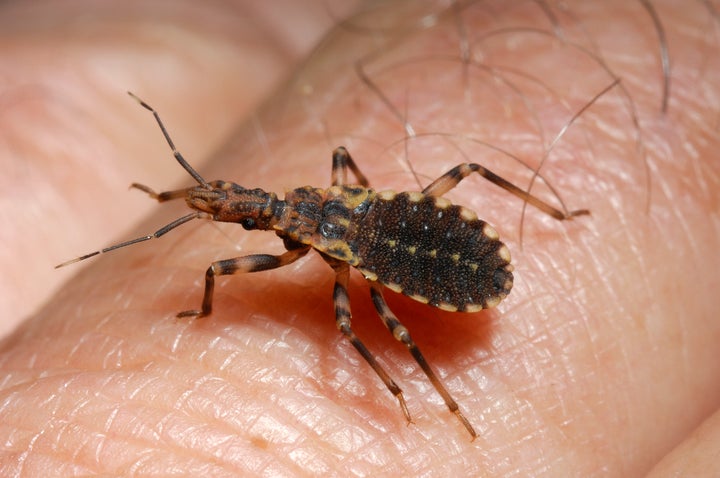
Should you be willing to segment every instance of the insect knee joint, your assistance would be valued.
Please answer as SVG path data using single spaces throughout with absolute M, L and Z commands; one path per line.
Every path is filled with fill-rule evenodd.
M 412 342 L 411 340 L 409 332 L 405 326 L 399 324 L 393 328 L 392 332 L 395 339 L 401 342 L 406 343 Z
M 350 318 L 346 316 L 342 316 L 344 317 L 339 317 L 336 321 L 336 325 L 338 329 L 345 335 L 351 335 L 352 333 L 351 327 Z

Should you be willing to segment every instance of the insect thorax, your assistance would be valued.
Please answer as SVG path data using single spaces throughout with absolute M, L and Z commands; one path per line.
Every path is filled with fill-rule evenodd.
M 357 228 L 375 199 L 376 193 L 371 189 L 360 186 L 333 186 L 327 189 L 315 188 L 308 186 L 289 191 L 284 198 L 285 206 L 275 228 L 280 235 L 301 243 L 310 245 L 317 250 L 329 256 L 355 266 L 360 262 L 357 252 L 351 240 L 363 234 Z

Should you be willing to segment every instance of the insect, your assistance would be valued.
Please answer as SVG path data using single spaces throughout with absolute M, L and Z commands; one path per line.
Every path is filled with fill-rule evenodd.
M 409 333 L 388 306 L 383 295 L 384 287 L 446 311 L 473 312 L 494 307 L 510 293 L 513 281 L 510 253 L 494 229 L 469 209 L 453 204 L 442 196 L 470 174 L 476 173 L 559 220 L 589 213 L 581 210 L 564 213 L 517 187 L 478 164 L 466 163 L 456 166 L 419 192 L 374 191 L 344 146 L 335 149 L 332 156 L 331 187 L 325 189 L 306 186 L 289 191 L 282 200 L 276 194 L 258 189 L 247 189 L 237 184 L 220 180 L 208 182 L 193 169 L 176 148 L 157 112 L 141 99 L 129 93 L 142 106 L 152 113 L 177 161 L 199 185 L 191 187 L 158 193 L 143 184 L 131 184 L 160 202 L 183 198 L 193 211 L 164 226 L 152 234 L 113 245 L 58 265 L 63 267 L 96 255 L 162 236 L 176 227 L 197 218 L 241 224 L 246 230 L 274 231 L 283 241 L 286 252 L 279 255 L 255 254 L 213 262 L 206 271 L 204 293 L 200 309 L 180 312 L 177 317 L 204 317 L 212 312 L 215 276 L 263 271 L 288 265 L 315 249 L 336 273 L 333 297 L 337 327 L 371 367 L 398 401 L 406 421 L 412 422 L 402 391 L 353 331 L 348 287 L 350 266 L 358 269 L 367 279 L 373 304 L 385 325 L 396 339 L 405 345 L 450 410 L 474 439 L 478 434 L 432 369 Z M 348 184 L 348 169 L 355 177 L 357 184 Z

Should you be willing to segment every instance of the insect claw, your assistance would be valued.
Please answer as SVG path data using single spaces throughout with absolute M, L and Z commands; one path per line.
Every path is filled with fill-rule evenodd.
M 406 402 L 402 393 L 403 392 L 399 392 L 396 396 L 399 402 L 402 411 L 407 421 L 408 426 L 409 425 L 414 423 L 408 409 Z
M 179 313 L 175 316 L 178 318 L 192 317 L 198 319 L 203 317 L 207 314 L 203 314 L 203 312 L 199 310 L 187 310 Z
M 471 435 L 471 441 L 474 441 L 478 436 L 472 425 L 470 423 L 459 409 L 454 411 L 454 413 L 466 429 Z
M 583 215 L 589 215 L 591 214 L 590 210 L 586 209 L 578 209 L 580 210 L 575 210 L 570 212 L 567 217 L 570 218 Z

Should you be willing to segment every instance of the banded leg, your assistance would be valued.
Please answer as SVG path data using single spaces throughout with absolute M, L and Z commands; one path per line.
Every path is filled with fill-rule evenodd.
M 347 184 L 347 169 L 349 168 L 355 176 L 359 184 L 365 187 L 369 187 L 369 182 L 365 176 L 363 175 L 345 147 L 340 146 L 333 151 L 331 182 L 333 186 L 338 186 Z
M 489 181 L 523 200 L 556 219 L 561 220 L 569 219 L 576 216 L 590 214 L 587 209 L 576 210 L 566 213 L 552 206 L 547 203 L 523 190 L 489 170 L 478 164 L 474 163 L 464 163 L 455 167 L 434 181 L 423 190 L 421 193 L 432 196 L 441 196 L 455 187 L 459 184 L 459 182 L 474 172 L 476 172 Z
M 478 436 L 472 426 L 460 410 L 458 405 L 430 367 L 420 350 L 411 337 L 409 332 L 406 327 L 401 324 L 395 315 L 388 306 L 382 294 L 382 285 L 376 282 L 368 281 L 371 288 L 371 296 L 375 307 L 381 318 L 396 340 L 402 342 L 408 349 L 415 360 L 417 362 L 436 390 L 442 397 L 450 411 L 456 416 L 474 439 Z
M 205 277 L 205 288 L 201 308 L 200 310 L 189 310 L 178 313 L 176 317 L 193 317 L 200 318 L 209 315 L 212 310 L 212 303 L 213 297 L 215 276 L 255 272 L 278 268 L 289 264 L 304 256 L 309 250 L 310 246 L 303 246 L 288 251 L 280 255 L 256 254 L 213 262 L 206 272 Z
M 326 260 L 336 272 L 336 279 L 333 296 L 334 301 L 337 327 L 345 337 L 354 347 L 380 378 L 389 390 L 397 399 L 400 405 L 402 411 L 408 423 L 413 423 L 401 389 L 392 379 L 377 361 L 371 353 L 355 334 L 351 327 L 351 314 L 349 296 L 347 291 L 347 287 L 349 275 L 349 264 L 323 256 Z

